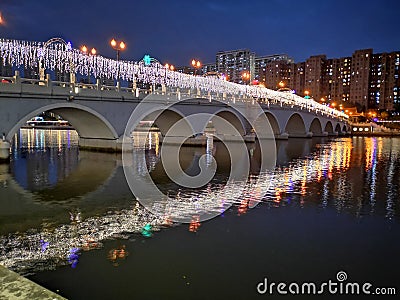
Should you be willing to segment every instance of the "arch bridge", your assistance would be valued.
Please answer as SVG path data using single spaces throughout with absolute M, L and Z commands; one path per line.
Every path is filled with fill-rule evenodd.
M 103 78 L 119 79 L 131 82 L 131 88 L 101 85 L 100 80 L 93 84 L 75 83 L 75 76 L 70 76 L 70 82 L 62 82 L 52 81 L 49 74 L 40 79 L 21 78 L 18 71 L 11 77 L 2 77 L 0 85 L 0 133 L 2 137 L 0 144 L 0 158 L 7 159 L 10 152 L 10 145 L 14 135 L 27 121 L 45 111 L 52 112 L 67 120 L 78 131 L 80 147 L 107 151 L 118 151 L 122 149 L 123 136 L 131 114 L 137 109 L 141 108 L 143 120 L 156 114 L 155 123 L 164 137 L 173 124 L 194 114 L 205 113 L 216 117 L 199 122 L 197 128 L 182 128 L 182 135 L 192 130 L 202 132 L 210 122 L 217 124 L 221 118 L 233 126 L 234 132 L 219 126 L 215 136 L 223 140 L 236 140 L 238 134 L 243 140 L 254 141 L 253 128 L 249 120 L 256 122 L 260 109 L 269 122 L 274 137 L 280 139 L 296 137 L 307 137 L 345 134 L 348 130 L 347 115 L 318 103 L 311 99 L 305 99 L 293 94 L 274 91 L 261 87 L 241 85 L 225 81 L 217 77 L 206 77 L 183 74 L 169 70 L 156 61 L 148 64 L 144 62 L 117 61 L 99 56 L 86 55 L 77 50 L 64 45 L 10 40 L 0 40 L 0 56 L 4 63 L 12 64 L 16 67 L 40 67 L 49 70 L 57 70 Z M 147 83 L 151 88 L 145 90 L 138 87 L 137 82 Z

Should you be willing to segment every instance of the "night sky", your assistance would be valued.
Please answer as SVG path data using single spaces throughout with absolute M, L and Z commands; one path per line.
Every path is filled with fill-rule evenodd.
M 205 63 L 215 61 L 216 51 L 248 48 L 260 55 L 286 53 L 293 57 L 296 62 L 303 61 L 311 55 L 326 54 L 329 58 L 349 56 L 357 49 L 373 48 L 375 53 L 400 50 L 400 0 L 363 1 L 343 0 L 311 0 L 307 1 L 273 0 L 233 1 L 148 0 L 144 1 L 128 0 L 98 0 L 94 1 L 78 0 L 59 1 L 51 0 L 0 0 L 0 11 L 5 24 L 0 27 L 0 37 L 30 40 L 45 41 L 53 37 L 61 37 L 70 42 L 77 48 L 84 44 L 90 47 L 95 47 L 102 56 L 112 57 L 116 56 L 108 44 L 111 38 L 123 39 L 127 45 L 127 49 L 121 56 L 125 59 L 140 60 L 144 54 L 149 54 L 162 62 L 177 65 L 189 65 L 192 58 L 198 59 Z

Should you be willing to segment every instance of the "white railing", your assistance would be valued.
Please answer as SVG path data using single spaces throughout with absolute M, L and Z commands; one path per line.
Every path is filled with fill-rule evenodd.
M 228 98 L 234 101 L 245 98 L 249 101 L 260 101 L 267 104 L 276 104 L 288 106 L 294 106 L 325 115 L 345 119 L 349 117 L 344 113 L 321 104 L 311 99 L 306 99 L 291 93 L 280 92 L 257 86 L 248 86 L 225 81 L 215 77 L 195 76 L 172 71 L 156 62 L 147 65 L 142 61 L 138 62 L 130 61 L 118 61 L 100 56 L 87 55 L 76 49 L 66 49 L 64 45 L 54 44 L 45 46 L 43 42 L 34 42 L 0 39 L 0 57 L 4 64 L 29 67 L 36 67 L 40 65 L 46 69 L 77 73 L 87 76 L 91 74 L 95 77 L 132 81 L 135 90 L 136 82 L 143 82 L 152 86 L 163 85 L 163 92 L 167 93 L 166 87 L 178 89 L 174 92 L 179 96 L 188 91 L 195 96 L 205 96 L 217 95 L 223 98 Z M 92 85 L 73 83 L 77 87 L 99 89 L 98 84 Z M 115 89 L 120 92 L 125 88 L 102 86 L 102 89 Z M 42 81 L 39 85 L 46 84 Z M 56 83 L 65 85 L 68 83 Z

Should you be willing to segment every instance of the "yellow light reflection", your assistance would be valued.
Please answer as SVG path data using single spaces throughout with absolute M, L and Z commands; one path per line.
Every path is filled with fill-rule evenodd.
M 159 135 L 157 132 L 155 135 L 155 153 L 157 157 L 159 154 Z
M 62 148 L 62 142 L 61 133 L 59 129 L 57 132 L 57 139 L 58 151 L 61 152 Z

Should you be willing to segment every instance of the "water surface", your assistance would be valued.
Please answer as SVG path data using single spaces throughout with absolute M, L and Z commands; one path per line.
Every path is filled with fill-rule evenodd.
M 257 145 L 248 145 L 252 174 L 248 182 L 250 187 L 234 205 L 218 217 L 198 224 L 172 224 L 153 216 L 140 206 L 131 192 L 124 177 L 120 155 L 78 151 L 77 136 L 74 131 L 22 130 L 15 138 L 11 165 L 0 165 L 0 263 L 5 264 L 36 282 L 70 299 L 215 299 L 220 298 L 247 299 L 268 297 L 257 294 L 256 285 L 266 277 L 275 282 L 310 281 L 321 282 L 336 278 L 337 271 L 346 271 L 349 280 L 360 282 L 367 281 L 379 286 L 400 288 L 398 280 L 400 241 L 399 243 L 400 138 L 348 137 L 330 139 L 294 139 L 277 142 L 277 163 L 271 188 L 259 204 L 251 203 L 258 188 L 250 185 L 263 176 L 257 172 L 259 161 Z M 177 195 L 177 186 L 167 178 L 161 164 L 157 136 L 153 134 L 146 150 L 146 165 L 153 179 L 161 189 L 172 196 Z M 214 142 L 212 152 L 218 163 L 217 173 L 207 190 L 190 191 L 199 195 L 221 188 L 226 182 L 230 167 L 225 147 Z M 180 152 L 181 166 L 192 173 L 200 156 L 211 149 L 191 148 L 186 147 Z M 148 232 L 142 230 L 145 224 L 153 225 Z M 181 190 L 182 198 L 187 191 Z M 259 184 L 270 184 L 259 180 Z

